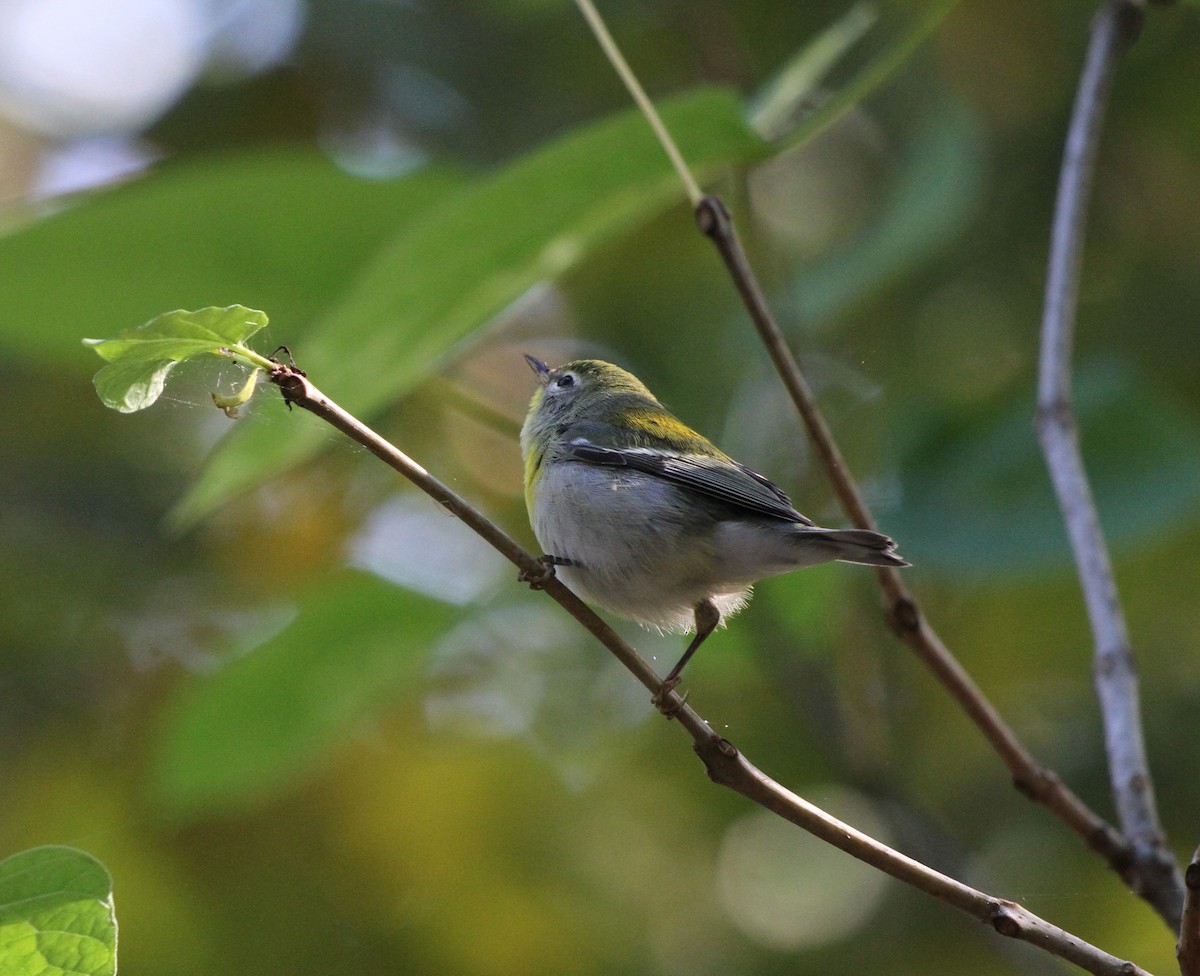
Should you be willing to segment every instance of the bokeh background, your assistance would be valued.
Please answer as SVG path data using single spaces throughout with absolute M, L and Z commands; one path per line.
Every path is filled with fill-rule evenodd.
M 602 355 L 633 369 L 680 415 L 783 485 L 807 514 L 828 525 L 843 518 L 712 251 L 636 119 L 608 123 L 628 102 L 571 3 L 509 0 L 0 0 L 0 367 L 6 402 L 0 426 L 0 855 L 41 843 L 72 843 L 98 856 L 114 874 L 123 974 L 658 973 L 1051 973 L 1064 967 L 834 853 L 709 784 L 680 731 L 653 714 L 644 691 L 548 600 L 516 584 L 514 571 L 369 456 L 285 410 L 269 388 L 233 423 L 207 401 L 241 380 L 233 365 L 182 367 L 154 409 L 127 417 L 104 410 L 89 385 L 99 361 L 78 340 L 111 335 L 171 308 L 243 303 L 272 315 L 261 352 L 285 342 L 315 379 L 528 544 L 515 435 L 533 382 L 520 356 Z M 1084 612 L 1032 426 L 1040 299 L 1057 168 L 1092 4 L 621 0 L 601 7 L 653 97 L 680 100 L 678 137 L 732 207 L 767 290 L 881 523 L 915 565 L 906 577 L 946 640 L 1029 745 L 1101 814 L 1111 814 Z M 1200 26 L 1194 4 L 1154 8 L 1119 71 L 1102 149 L 1082 285 L 1076 389 L 1085 449 L 1138 654 L 1149 745 L 1165 827 L 1182 857 L 1196 844 L 1200 670 L 1196 553 L 1200 540 L 1200 125 Z M 751 608 L 707 645 L 687 673 L 692 704 L 771 775 L 845 819 L 966 882 L 1008 897 L 1153 972 L 1173 971 L 1173 935 L 1071 834 L 1013 790 L 999 761 L 881 621 L 871 573 L 837 565 L 761 584 Z M 803 120 L 889 57 L 894 70 L 814 138 L 755 144 L 743 125 L 780 69 L 818 41 L 837 54 L 795 107 Z M 618 625 L 665 667 L 681 642 Z M 566 217 L 552 235 L 536 219 L 557 207 Z M 309 453 L 284 465 L 298 437 Z

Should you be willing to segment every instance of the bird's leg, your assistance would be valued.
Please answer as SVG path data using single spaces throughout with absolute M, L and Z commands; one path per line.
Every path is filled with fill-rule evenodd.
M 711 600 L 706 598 L 694 606 L 694 614 L 696 631 L 694 637 L 682 656 L 664 680 L 664 692 L 672 690 L 678 683 L 683 669 L 698 648 L 716 628 L 721 619 L 720 611 Z
M 548 580 L 555 575 L 554 566 L 571 566 L 576 564 L 568 558 L 546 554 L 539 557 L 538 561 L 544 568 L 539 572 L 521 570 L 517 581 L 529 584 L 533 590 L 541 589 Z

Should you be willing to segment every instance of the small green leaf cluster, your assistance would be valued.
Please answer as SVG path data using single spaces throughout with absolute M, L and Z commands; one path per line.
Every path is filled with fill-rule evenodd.
M 82 340 L 109 363 L 96 374 L 93 381 L 98 394 L 106 406 L 124 413 L 131 413 L 150 407 L 162 394 L 168 375 L 178 363 L 209 354 L 241 361 L 258 368 L 271 368 L 271 362 L 244 346 L 244 342 L 268 324 L 266 313 L 238 305 L 223 307 L 209 307 L 194 311 L 176 310 L 164 313 L 140 326 L 128 329 L 113 338 Z M 228 412 L 248 399 L 253 390 L 255 371 L 241 392 L 214 402 Z

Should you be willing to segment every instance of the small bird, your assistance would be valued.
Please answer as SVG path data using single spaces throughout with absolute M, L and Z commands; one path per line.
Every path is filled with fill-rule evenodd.
M 794 508 L 786 494 L 768 479 L 734 460 L 668 412 L 641 381 L 622 368 L 600 360 L 582 359 L 554 368 L 526 354 L 539 382 L 521 432 L 526 504 L 537 541 L 562 580 L 584 600 L 650 628 L 696 634 L 665 680 L 666 689 L 674 688 L 687 661 L 716 627 L 746 605 L 754 581 L 829 561 L 898 567 L 908 566 L 890 538 L 870 530 L 820 528 Z

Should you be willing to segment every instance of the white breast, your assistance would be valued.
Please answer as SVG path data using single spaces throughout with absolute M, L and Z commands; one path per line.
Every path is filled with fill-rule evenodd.
M 728 580 L 721 570 L 722 554 L 712 538 L 716 523 L 696 523 L 694 503 L 685 493 L 659 478 L 638 472 L 571 462 L 548 464 L 539 484 L 531 522 L 544 553 L 569 560 L 572 565 L 557 568 L 558 575 L 584 599 L 649 626 L 671 630 L 686 630 L 692 626 L 694 604 L 707 597 L 715 597 L 724 617 L 745 605 L 750 579 Z

